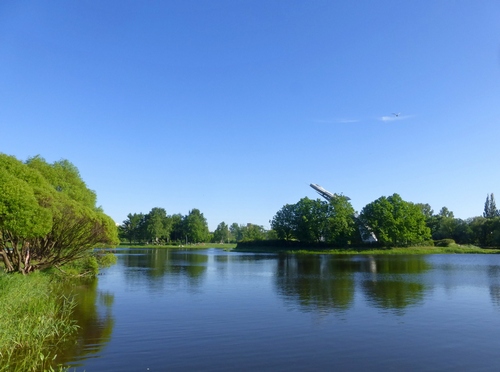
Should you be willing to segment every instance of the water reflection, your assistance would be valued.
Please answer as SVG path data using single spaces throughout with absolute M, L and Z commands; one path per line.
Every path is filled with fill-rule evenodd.
M 122 260 L 123 264 L 128 270 L 125 279 L 134 283 L 138 278 L 148 277 L 150 284 L 157 282 L 159 289 L 163 289 L 164 277 L 169 276 L 184 277 L 188 279 L 188 283 L 192 286 L 197 286 L 201 285 L 203 277 L 207 270 L 208 254 L 201 254 L 193 252 L 165 249 L 143 249 L 139 250 L 130 250 L 130 254 L 123 255 Z
M 98 290 L 98 278 L 81 281 L 77 283 L 72 283 L 70 291 L 75 298 L 77 303 L 73 316 L 79 328 L 75 336 L 65 344 L 63 348 L 58 354 L 56 360 L 57 364 L 71 362 L 75 366 L 79 365 L 78 361 L 86 359 L 100 352 L 109 341 L 113 330 L 114 323 L 114 319 L 112 315 L 112 308 L 114 300 L 114 294 Z
M 369 266 L 369 275 L 363 280 L 362 287 L 367 299 L 372 306 L 384 309 L 394 310 L 395 313 L 400 315 L 404 313 L 403 310 L 409 306 L 417 305 L 422 302 L 426 288 L 422 282 L 422 278 L 421 274 L 430 269 L 430 265 L 426 261 L 424 256 L 402 256 L 398 257 L 392 256 L 376 256 L 368 258 Z
M 500 267 L 496 265 L 488 265 L 488 271 L 489 291 L 491 300 L 494 306 L 500 311 Z
M 426 288 L 419 275 L 429 270 L 430 266 L 423 256 L 396 257 L 392 256 L 374 256 L 358 258 L 341 256 L 319 256 L 289 255 L 279 257 L 277 261 L 276 286 L 280 295 L 284 296 L 288 303 L 298 304 L 303 311 L 344 311 L 352 307 L 354 301 L 356 289 L 361 290 L 370 306 L 386 309 L 397 310 L 400 314 L 402 309 L 420 303 L 423 299 Z M 359 286 L 356 278 L 358 274 L 359 280 Z
M 363 265 L 367 272 L 385 274 L 420 274 L 431 268 L 431 266 L 426 260 L 426 256 L 419 255 L 403 256 L 380 255 L 378 256 L 368 256 L 366 259 L 367 264 Z
M 296 256 L 288 255 L 278 257 L 276 280 L 277 292 L 286 298 L 286 300 L 298 303 L 302 310 L 311 311 L 343 311 L 349 308 L 353 302 L 355 285 L 353 273 L 359 266 L 359 262 L 347 260 L 335 260 L 327 256 Z
M 83 302 L 79 321 L 83 329 L 79 340 L 63 359 L 69 360 L 72 354 L 81 365 L 77 370 L 166 370 L 229 370 L 241 365 L 249 370 L 272 370 L 288 368 L 299 370 L 367 370 L 408 369 L 425 370 L 432 364 L 437 370 L 456 369 L 476 370 L 499 363 L 495 347 L 500 325 L 500 256 L 450 255 L 416 256 L 330 256 L 241 254 L 219 250 L 189 251 L 158 249 L 120 251 L 118 263 L 100 276 L 100 292 L 90 285 L 90 297 Z M 483 311 L 493 307 L 499 311 Z M 116 305 L 110 313 L 116 295 Z

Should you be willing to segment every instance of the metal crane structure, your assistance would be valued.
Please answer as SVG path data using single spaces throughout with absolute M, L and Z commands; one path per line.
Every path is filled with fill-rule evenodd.
M 359 221 L 357 212 L 354 216 L 358 222 L 359 230 L 361 238 L 364 243 L 373 243 L 378 241 L 374 233 L 365 225 Z M 335 197 L 338 197 L 339 195 L 330 192 L 317 184 L 310 184 L 310 188 L 311 187 L 320 195 L 328 201 Z M 351 198 L 344 196 L 348 201 Z

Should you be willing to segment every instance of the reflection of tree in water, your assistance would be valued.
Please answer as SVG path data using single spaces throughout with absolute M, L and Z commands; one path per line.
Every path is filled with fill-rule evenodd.
M 368 256 L 367 261 L 362 267 L 363 271 L 367 272 L 385 274 L 419 274 L 427 271 L 430 267 L 429 263 L 425 260 L 424 256 L 418 255 L 404 256 L 394 255 L 396 256 L 384 255 L 378 256 Z
M 309 311 L 344 311 L 352 306 L 354 295 L 354 280 L 353 275 L 359 263 L 351 260 L 337 259 L 331 256 L 297 256 L 287 255 L 278 258 L 276 281 L 278 292 L 288 301 L 298 302 L 302 309 Z
M 488 273 L 489 287 L 490 297 L 493 305 L 499 309 L 500 309 L 500 267 L 496 265 L 490 265 L 488 268 Z
M 403 280 L 389 281 L 390 280 L 374 281 L 364 281 L 363 286 L 366 295 L 374 306 L 387 309 L 401 310 L 411 305 L 414 305 L 422 301 L 425 289 L 423 283 L 407 282 Z
M 500 285 L 496 284 L 497 285 L 490 285 L 489 290 L 492 303 L 499 309 L 500 309 Z
M 370 273 L 364 281 L 362 287 L 370 303 L 376 307 L 395 310 L 399 313 L 408 306 L 417 304 L 423 300 L 425 290 L 425 286 L 416 280 L 415 275 L 423 273 L 431 267 L 425 260 L 424 256 L 377 256 L 368 258 L 367 264 L 363 266 L 365 272 Z
M 180 279 L 184 277 L 188 279 L 189 284 L 196 286 L 201 283 L 201 279 L 207 268 L 208 255 L 183 251 L 172 249 L 144 249 L 131 251 L 131 254 L 124 255 L 123 260 L 124 265 L 129 269 L 126 276 L 127 280 L 135 281 L 138 278 L 148 277 L 152 286 L 156 282 L 162 284 L 163 280 L 166 275 L 175 276 Z
M 71 291 L 75 296 L 77 303 L 74 311 L 73 316 L 79 328 L 72 340 L 64 344 L 61 350 L 57 352 L 56 363 L 67 363 L 71 361 L 87 359 L 92 355 L 100 352 L 110 339 L 114 324 L 114 320 L 111 314 L 111 311 L 114 300 L 114 295 L 104 292 L 97 291 L 98 278 L 91 279 L 79 282 L 77 286 L 73 286 Z
M 355 278 L 355 273 L 363 273 L 362 288 L 371 305 L 376 307 L 401 311 L 408 306 L 417 304 L 423 299 L 426 287 L 415 277 L 431 268 L 423 256 L 386 256 L 356 257 L 287 255 L 279 257 L 277 268 L 276 283 L 279 293 L 289 301 L 300 304 L 303 309 L 310 311 L 343 311 L 348 309 L 352 306 L 356 287 Z

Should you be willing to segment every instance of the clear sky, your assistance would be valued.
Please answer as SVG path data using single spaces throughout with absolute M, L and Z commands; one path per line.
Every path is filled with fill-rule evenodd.
M 269 221 L 284 204 L 297 202 L 303 197 L 320 197 L 308 185 L 315 182 L 330 191 L 348 195 L 356 211 L 378 198 L 398 193 L 405 201 L 429 203 L 437 214 L 444 205 L 462 219 L 482 214 L 487 193 L 500 193 L 500 0 L 421 1 L 282 0 L 76 1 L 5 1 L 0 2 L 0 151 L 23 160 L 38 154 L 50 162 L 66 158 L 77 166 L 88 187 L 96 191 L 99 205 L 119 224 L 131 213 L 148 212 L 154 207 L 164 207 L 168 214 L 185 214 L 196 207 L 204 214 L 212 231 L 220 222 L 254 223 L 269 228 Z

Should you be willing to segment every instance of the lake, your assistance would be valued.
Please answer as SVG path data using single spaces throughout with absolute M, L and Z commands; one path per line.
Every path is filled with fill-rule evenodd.
M 118 249 L 118 264 L 102 271 L 97 280 L 81 287 L 76 315 L 81 327 L 77 344 L 67 348 L 59 358 L 77 371 L 223 371 L 246 370 L 273 371 L 334 370 L 347 371 L 386 370 L 451 371 L 474 370 L 497 371 L 500 367 L 500 255 L 391 255 L 370 256 L 245 254 L 219 250 Z

